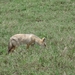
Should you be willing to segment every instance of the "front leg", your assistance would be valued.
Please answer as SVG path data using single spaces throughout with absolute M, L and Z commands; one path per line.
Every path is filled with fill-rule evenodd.
M 26 49 L 28 49 L 29 48 L 29 44 L 28 43 Z
M 35 42 L 35 40 L 31 42 L 31 46 L 34 46 Z
M 32 43 L 31 46 L 34 46 L 35 43 Z

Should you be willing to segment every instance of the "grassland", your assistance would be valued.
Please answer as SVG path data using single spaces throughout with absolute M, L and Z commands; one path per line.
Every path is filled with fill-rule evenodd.
M 0 0 L 0 75 L 75 75 L 75 0 Z M 7 47 L 9 39 L 12 35 L 16 34 L 17 33 L 31 33 L 35 34 L 41 38 L 43 37 L 47 37 L 46 38 L 47 47 L 45 48 L 39 47 L 41 46 L 36 45 L 27 50 L 25 45 L 23 45 L 17 48 L 14 53 L 12 53 L 8 55 L 6 55 L 7 51 Z

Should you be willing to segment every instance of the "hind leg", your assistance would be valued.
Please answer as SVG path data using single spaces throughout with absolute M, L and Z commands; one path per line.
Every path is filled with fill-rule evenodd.
M 8 48 L 8 53 L 13 52 L 15 48 L 15 46 L 11 46 L 13 47 Z
M 15 52 L 14 51 L 16 47 L 13 47 L 11 51 L 11 52 Z

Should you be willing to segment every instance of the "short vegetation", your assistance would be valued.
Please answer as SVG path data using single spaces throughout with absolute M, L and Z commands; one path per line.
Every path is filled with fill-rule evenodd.
M 75 0 L 0 0 L 0 75 L 75 75 Z M 8 50 L 8 44 L 9 38 L 13 35 L 18 33 L 32 33 L 40 37 L 40 38 L 45 37 L 46 39 L 46 44 L 47 44 L 46 48 L 41 47 L 38 45 L 33 46 L 35 47 L 31 47 L 28 49 L 26 49 L 26 45 L 22 45 L 17 48 L 13 53 L 7 54 Z

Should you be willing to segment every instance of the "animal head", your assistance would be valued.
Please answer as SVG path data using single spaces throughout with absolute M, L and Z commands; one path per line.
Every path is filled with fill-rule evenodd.
M 41 41 L 40 45 L 46 47 L 45 37 L 41 39 Z

